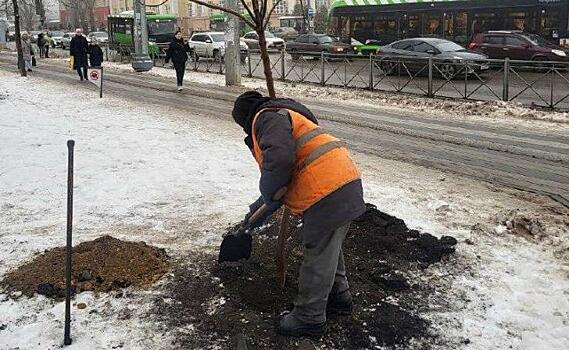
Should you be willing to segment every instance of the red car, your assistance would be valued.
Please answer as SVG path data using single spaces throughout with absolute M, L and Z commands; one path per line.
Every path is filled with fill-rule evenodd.
M 483 53 L 493 59 L 502 59 L 509 58 L 513 60 L 556 61 L 569 62 L 569 52 L 559 46 L 549 42 L 544 39 L 539 35 L 526 33 L 519 31 L 488 31 L 488 32 L 477 34 L 468 46 L 469 49 Z

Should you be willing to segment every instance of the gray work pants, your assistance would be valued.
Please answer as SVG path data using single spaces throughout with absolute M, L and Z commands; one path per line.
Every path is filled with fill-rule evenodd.
M 332 290 L 336 293 L 341 293 L 349 288 L 347 279 L 342 250 L 342 244 L 349 229 L 350 223 L 349 223 L 331 232 L 322 232 L 318 239 L 310 242 L 303 241 L 304 248 L 303 251 L 304 257 L 303 262 L 300 268 L 298 285 L 299 285 L 298 295 L 295 300 L 294 305 L 293 315 L 300 320 L 307 323 L 321 323 L 326 321 L 326 308 L 328 296 Z

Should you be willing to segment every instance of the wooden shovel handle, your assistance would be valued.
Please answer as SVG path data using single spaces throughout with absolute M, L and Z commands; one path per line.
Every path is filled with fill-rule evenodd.
M 256 221 L 267 211 L 268 207 L 267 203 L 263 203 L 263 204 L 259 209 L 254 212 L 248 220 L 247 225 Z M 275 201 L 279 201 L 283 198 L 286 193 L 287 189 L 287 187 L 282 187 L 277 191 L 273 197 L 274 202 Z
M 290 213 L 289 209 L 285 207 L 281 217 L 276 250 L 277 281 L 280 288 L 284 288 L 286 281 L 286 242 L 289 236 L 289 223 Z

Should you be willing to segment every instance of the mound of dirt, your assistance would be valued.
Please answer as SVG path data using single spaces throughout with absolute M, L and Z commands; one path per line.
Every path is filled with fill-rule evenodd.
M 344 245 L 344 253 L 355 306 L 352 316 L 329 316 L 326 334 L 319 342 L 323 348 L 342 349 L 405 348 L 411 341 L 415 344 L 430 343 L 438 336 L 429 327 L 429 322 L 421 316 L 437 305 L 438 310 L 445 307 L 444 293 L 413 280 L 409 276 L 421 274 L 421 270 L 436 262 L 444 261 L 453 251 L 457 241 L 451 237 L 437 238 L 429 234 L 408 229 L 403 221 L 379 211 L 374 206 L 368 205 L 368 211 L 353 223 Z M 216 347 L 233 350 L 235 337 L 245 337 L 249 349 L 297 349 L 299 340 L 278 336 L 274 331 L 274 325 L 282 311 L 291 309 L 297 287 L 296 283 L 299 264 L 302 260 L 302 249 L 296 228 L 288 248 L 287 284 L 282 290 L 276 285 L 275 250 L 277 227 L 273 225 L 254 239 L 253 254 L 249 262 L 231 267 L 217 265 L 217 256 L 205 255 L 191 257 L 191 262 L 175 269 L 173 279 L 167 283 L 165 294 L 155 300 L 158 317 L 165 329 L 173 330 L 179 348 L 203 348 Z M 297 227 L 298 219 L 293 217 L 290 227 Z
M 81 243 L 73 248 L 72 259 L 73 264 L 72 275 L 73 294 L 85 291 L 106 292 L 131 286 L 144 287 L 152 284 L 167 272 L 169 268 L 168 257 L 164 250 L 150 246 L 143 242 L 133 242 L 123 241 L 106 235 L 95 240 Z M 9 291 L 21 291 L 24 295 L 31 297 L 36 293 L 58 299 L 65 297 L 65 247 L 58 247 L 46 251 L 29 262 L 8 273 L 0 283 L 4 287 Z

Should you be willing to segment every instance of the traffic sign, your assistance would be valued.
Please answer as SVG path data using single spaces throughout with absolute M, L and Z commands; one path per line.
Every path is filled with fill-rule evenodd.
M 315 14 L 315 12 L 313 8 L 309 7 L 308 9 L 307 7 L 307 16 L 309 17 L 313 17 Z

